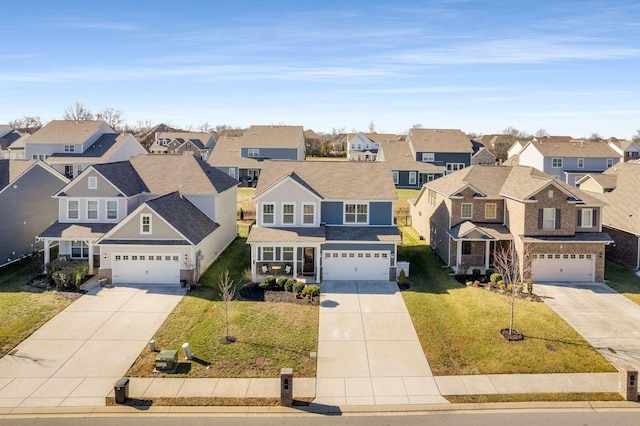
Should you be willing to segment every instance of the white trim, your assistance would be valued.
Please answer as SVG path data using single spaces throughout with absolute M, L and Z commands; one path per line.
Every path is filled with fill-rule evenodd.
M 100 217 L 99 210 L 100 201 L 96 199 L 86 199 L 85 208 L 86 206 L 85 216 L 87 221 L 98 221 Z M 91 203 L 95 203 L 95 210 L 91 210 L 96 212 L 96 217 L 94 218 L 90 218 L 89 215 L 89 204 Z
M 301 189 L 302 189 L 306 192 L 312 197 L 318 201 L 322 201 L 323 199 L 315 193 L 309 190 L 309 189 L 287 175 L 282 178 L 263 191 L 259 194 L 254 196 L 252 199 L 257 202 L 268 194 L 287 182 L 290 182 L 296 185 Z M 323 200 L 326 201 L 335 201 L 333 200 Z M 343 201 L 341 200 L 334 200 L 337 201 Z
M 148 213 L 142 213 L 144 214 L 140 214 L 140 234 L 143 235 L 147 235 L 152 234 L 152 215 Z M 148 225 L 149 230 L 145 232 L 144 227 L 147 225 L 143 222 L 145 218 L 149 218 Z
M 415 171 L 410 171 L 408 177 L 409 177 L 408 184 L 411 185 L 416 185 L 417 181 L 417 172 Z
M 119 205 L 118 200 L 105 200 L 105 220 L 108 221 L 115 221 L 117 222 L 119 218 Z M 109 203 L 115 203 L 116 205 L 115 214 L 116 212 L 116 217 L 114 218 L 109 218 Z
M 247 158 L 256 158 L 260 156 L 260 149 L 258 148 L 247 148 Z M 253 154 L 255 155 L 252 155 Z
M 392 175 L 393 179 L 395 185 L 398 185 L 399 181 L 399 171 L 392 171 Z
M 296 203 L 287 201 L 288 202 L 282 202 L 281 205 L 281 216 L 280 214 L 281 224 L 284 226 L 289 225 L 294 226 L 297 224 L 296 221 L 296 217 L 295 213 L 296 209 Z M 291 205 L 292 209 L 293 209 L 291 213 L 285 213 L 285 207 L 286 207 Z M 285 215 L 290 216 L 291 216 L 291 222 L 285 222 Z
M 113 187 L 119 193 L 124 197 L 130 198 L 122 192 L 122 190 L 115 185 L 106 178 L 93 167 L 93 165 L 90 165 L 84 169 L 74 180 L 70 181 L 67 179 L 68 184 L 55 194 L 54 197 L 59 197 L 61 193 L 65 193 L 69 191 L 70 188 L 77 184 L 82 180 L 77 177 L 83 174 L 88 173 L 88 170 L 92 170 L 101 177 Z M 56 174 L 63 176 L 58 172 L 56 171 Z M 80 164 L 76 164 L 77 167 Z
M 66 216 L 68 221 L 79 221 L 80 219 L 80 200 L 78 199 L 67 199 L 66 208 Z M 69 215 L 69 203 L 72 202 L 76 202 L 77 204 L 77 217 L 73 218 L 72 219 Z
M 593 221 L 593 209 L 591 208 L 584 208 L 579 210 L 581 210 L 581 227 L 587 228 L 591 228 L 594 226 Z M 589 226 L 585 226 L 585 218 L 587 218 L 589 223 Z M 587 214 L 584 213 L 589 213 Z
M 369 225 L 369 217 L 370 207 L 369 202 L 365 202 L 345 201 L 343 204 L 343 225 Z M 354 219 L 356 220 L 353 222 L 347 222 L 346 217 L 347 213 L 346 211 L 348 205 L 354 205 L 355 209 L 354 213 L 350 213 L 355 215 Z M 357 219 L 359 214 L 363 214 L 358 212 L 358 206 L 366 206 L 367 211 L 366 212 L 366 221 L 360 223 Z
M 552 157 L 551 160 L 551 167 L 554 168 L 563 168 L 563 163 L 564 165 L 563 158 L 559 157 Z M 559 161 L 559 165 L 554 165 L 554 161 L 557 162 Z
M 433 152 L 423 152 L 422 155 L 421 161 L 424 162 L 435 162 L 435 153 Z
M 461 214 L 461 218 L 466 219 L 472 219 L 473 217 L 473 203 L 461 203 L 460 214 Z M 465 206 L 469 206 L 470 208 L 470 215 L 466 216 L 464 214 L 464 208 Z
M 577 168 L 582 168 L 580 169 L 584 168 L 584 158 L 578 158 L 577 161 Z
M 259 215 L 260 222 L 260 226 L 267 225 L 276 225 L 276 204 L 273 202 L 261 202 L 263 203 L 259 203 L 260 209 L 260 217 Z M 273 208 L 273 212 L 267 214 L 271 214 L 273 217 L 273 221 L 271 222 L 265 222 L 264 219 L 264 207 L 269 205 Z
M 307 203 L 303 202 L 302 204 L 301 202 L 301 220 L 300 225 L 303 226 L 317 226 L 317 210 L 316 208 L 317 204 L 315 203 Z M 304 210 L 306 206 L 312 206 L 313 208 L 313 219 L 311 223 L 306 223 L 304 219 L 305 219 L 305 214 Z
M 485 206 L 485 218 L 488 219 L 496 219 L 497 217 L 497 203 L 486 203 Z M 494 210 L 493 212 L 493 216 L 489 216 L 487 213 L 487 207 L 489 206 L 493 206 Z

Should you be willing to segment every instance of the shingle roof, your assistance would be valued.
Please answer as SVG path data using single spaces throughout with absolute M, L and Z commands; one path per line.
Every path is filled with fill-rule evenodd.
M 257 196 L 282 179 L 294 173 L 325 200 L 393 200 L 398 199 L 392 177 L 391 170 L 387 164 L 375 162 L 336 162 L 270 161 L 263 161 L 263 166 L 255 196 Z
M 0 159 L 0 190 L 4 188 L 8 185 L 13 182 L 21 175 L 37 163 L 37 160 L 26 160 L 24 159 L 16 160 Z
M 572 236 L 528 236 L 520 235 L 519 237 L 523 242 L 528 243 L 555 242 L 575 242 L 579 243 L 600 242 L 614 243 L 611 237 L 605 232 L 580 232 Z
M 544 157 L 564 157 L 587 158 L 618 158 L 620 155 L 605 142 L 581 141 L 556 141 L 544 139 L 538 141 L 531 141 L 530 144 L 538 150 Z
M 39 235 L 39 237 L 46 238 L 57 238 L 61 237 L 68 238 L 72 238 L 76 237 L 81 238 L 98 238 L 113 228 L 117 224 L 113 223 L 61 223 L 57 221 Z
M 50 156 L 53 157 L 83 158 L 87 157 L 94 158 L 99 158 L 105 155 L 112 147 L 125 141 L 130 136 L 116 133 L 108 133 L 101 136 L 90 146 L 82 153 L 55 153 Z M 32 142 L 30 138 L 28 142 Z
M 590 174 L 588 176 L 601 186 L 605 191 L 612 190 L 616 188 L 618 175 L 615 173 L 604 174 L 598 173 Z M 619 166 L 614 166 L 617 167 Z
M 10 146 L 11 148 L 12 144 L 24 136 L 19 132 L 15 130 L 13 130 L 8 133 L 0 137 L 0 150 L 7 150 Z
M 441 152 L 474 153 L 471 142 L 464 132 L 457 129 L 414 129 L 410 130 L 409 137 L 413 145 L 416 152 Z
M 422 162 L 416 161 L 410 147 L 409 142 L 405 141 L 394 141 L 392 142 L 385 142 L 380 145 L 380 147 L 385 161 L 381 161 L 379 156 L 377 160 L 388 164 L 392 171 L 415 171 L 427 173 L 445 173 L 445 166 L 437 166 L 431 163 Z
M 189 240 L 192 244 L 197 244 L 217 229 L 219 225 L 213 221 L 205 214 L 188 200 L 176 192 L 174 192 L 149 201 L 145 203 Z
M 248 243 L 261 242 L 323 242 L 326 240 L 326 227 L 323 225 L 319 227 L 300 227 L 280 228 L 253 226 L 247 240 Z
M 125 161 L 121 162 L 99 164 L 93 165 L 93 168 L 113 184 L 127 196 L 132 196 L 144 192 L 150 192 L 150 190 L 133 167 L 130 161 Z
M 183 142 L 189 140 L 201 149 L 206 147 L 208 148 L 212 147 L 206 144 L 214 145 L 215 139 L 213 138 L 213 134 L 205 132 L 159 132 L 156 140 L 163 139 L 167 139 L 171 140 L 176 139 L 180 140 Z
M 252 125 L 249 129 L 245 131 L 239 141 L 241 147 L 253 147 L 258 148 L 262 147 L 277 148 L 298 148 L 304 141 L 304 134 L 302 126 L 279 126 L 257 125 Z
M 364 226 L 327 226 L 326 241 L 361 241 L 384 242 L 401 242 L 400 232 L 396 226 L 386 227 Z
M 447 233 L 455 239 L 463 238 L 466 234 L 475 229 L 476 229 L 488 235 L 485 239 L 508 240 L 514 239 L 509 230 L 503 224 L 479 223 L 474 223 L 470 221 L 465 221 L 451 228 Z
M 85 142 L 89 136 L 97 132 L 102 125 L 107 126 L 104 121 L 81 121 L 77 122 L 72 120 L 53 120 L 48 123 L 39 130 L 34 133 L 29 139 L 29 144 L 38 143 L 63 143 L 76 144 Z
M 137 239 L 131 240 L 110 239 L 100 240 L 100 245 L 139 245 L 162 246 L 178 246 L 189 245 L 188 241 L 182 240 L 152 240 L 148 239 L 140 240 Z
M 262 162 L 255 158 L 241 157 L 241 151 L 240 138 L 227 136 L 219 139 L 212 151 L 207 162 L 213 166 L 226 167 L 261 168 Z

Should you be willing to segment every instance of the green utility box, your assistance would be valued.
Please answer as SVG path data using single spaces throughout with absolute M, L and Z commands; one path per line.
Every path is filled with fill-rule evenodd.
M 155 367 L 157 371 L 165 372 L 172 371 L 176 369 L 178 364 L 178 350 L 163 350 L 155 357 Z

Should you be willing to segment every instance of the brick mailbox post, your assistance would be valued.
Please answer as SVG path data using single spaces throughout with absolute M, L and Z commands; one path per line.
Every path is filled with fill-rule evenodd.
M 282 368 L 280 373 L 281 383 L 281 391 L 280 406 L 292 406 L 293 400 L 293 368 Z
M 634 369 L 629 365 L 625 365 L 620 368 L 619 373 L 619 392 L 623 398 L 627 401 L 637 401 L 638 397 L 638 371 Z

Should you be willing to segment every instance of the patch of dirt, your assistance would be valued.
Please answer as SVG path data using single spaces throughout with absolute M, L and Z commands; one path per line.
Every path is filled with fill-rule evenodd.
M 523 335 L 518 331 L 515 329 L 510 333 L 509 327 L 504 329 L 500 330 L 500 335 L 501 333 L 502 338 L 508 341 L 519 341 L 524 339 L 524 335 Z
M 264 290 L 258 286 L 246 285 L 240 289 L 239 294 L 244 300 L 269 302 L 280 303 L 289 303 L 305 305 L 319 305 L 319 297 L 314 297 L 313 300 L 304 298 L 300 299 L 295 298 L 293 293 L 284 291 Z

